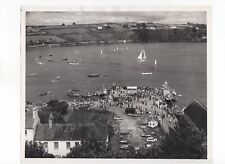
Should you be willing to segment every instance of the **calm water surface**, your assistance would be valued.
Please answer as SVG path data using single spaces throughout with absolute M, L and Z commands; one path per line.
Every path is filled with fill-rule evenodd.
M 165 80 L 168 81 L 169 85 L 176 90 L 178 94 L 182 94 L 184 96 L 178 98 L 178 104 L 181 106 L 187 106 L 195 97 L 206 104 L 207 96 L 207 60 L 206 43 L 148 43 L 146 44 L 125 44 L 111 45 L 89 46 L 72 47 L 42 48 L 33 48 L 27 49 L 26 56 L 26 74 L 37 73 L 39 76 L 26 78 L 26 100 L 31 101 L 40 101 L 45 102 L 51 99 L 70 99 L 65 95 L 68 90 L 72 88 L 76 88 L 80 89 L 80 93 L 94 92 L 102 89 L 104 85 L 109 87 L 114 83 L 120 85 L 133 85 L 144 86 L 161 87 Z M 144 49 L 147 57 L 147 61 L 143 63 L 139 63 L 137 60 L 138 55 L 142 49 Z M 67 64 L 67 61 L 62 60 L 62 57 L 67 57 L 69 61 L 75 60 L 80 64 L 76 65 L 71 65 Z M 54 94 L 45 96 L 38 96 L 41 91 L 50 91 Z M 100 74 L 100 77 L 96 78 L 89 78 L 87 74 L 96 73 Z M 55 62 L 50 62 L 46 59 L 50 54 L 54 55 L 50 58 Z M 153 75 L 142 75 L 142 72 L 153 72 Z M 56 79 L 57 75 L 61 77 L 56 83 L 52 83 L 51 81 Z M 37 60 L 45 63 L 41 65 L 37 64 Z M 153 64 L 156 59 L 157 61 L 157 65 Z M 113 50 L 118 48 L 119 50 Z M 101 49 L 103 52 L 101 55 Z

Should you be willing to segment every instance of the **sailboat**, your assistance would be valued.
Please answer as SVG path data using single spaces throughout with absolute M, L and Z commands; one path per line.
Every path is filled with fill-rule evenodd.
M 157 60 L 155 60 L 154 64 L 157 65 Z
M 138 58 L 139 61 L 142 62 L 146 61 L 147 57 L 146 59 L 146 55 L 145 50 L 142 50 L 139 55 Z
M 101 50 L 101 54 L 103 54 L 103 50 Z

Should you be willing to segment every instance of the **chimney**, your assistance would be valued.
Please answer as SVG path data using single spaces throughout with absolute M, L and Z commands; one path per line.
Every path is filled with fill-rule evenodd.
M 53 117 L 52 112 L 49 117 L 49 128 L 52 128 L 53 124 L 53 119 L 54 115 Z
M 33 119 L 35 119 L 36 115 L 36 113 L 37 107 L 34 107 L 33 110 Z

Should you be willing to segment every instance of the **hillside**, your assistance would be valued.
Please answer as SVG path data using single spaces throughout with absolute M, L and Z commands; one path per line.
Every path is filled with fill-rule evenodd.
M 165 25 L 164 24 L 142 23 L 141 24 L 135 23 L 120 24 L 116 23 L 110 23 L 106 24 L 91 24 L 67 25 L 41 26 L 26 26 L 26 46 L 44 45 L 61 46 L 72 45 L 95 44 L 106 44 L 117 43 L 124 42 L 122 43 L 131 42 L 202 42 L 206 41 L 206 25 L 199 24 Z

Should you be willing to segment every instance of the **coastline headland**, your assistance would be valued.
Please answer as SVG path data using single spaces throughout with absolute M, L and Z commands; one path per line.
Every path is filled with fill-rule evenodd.
M 183 24 L 163 24 L 147 22 L 145 23 L 139 23 L 133 22 L 131 23 L 111 23 L 89 24 L 58 25 L 38 26 L 26 26 L 26 45 L 28 48 L 35 47 L 41 47 L 46 46 L 50 47 L 61 46 L 71 46 L 94 45 L 108 44 L 129 43 L 139 43 L 162 42 L 206 42 L 207 38 L 206 34 L 207 26 L 203 24 L 195 24 L 191 23 Z

